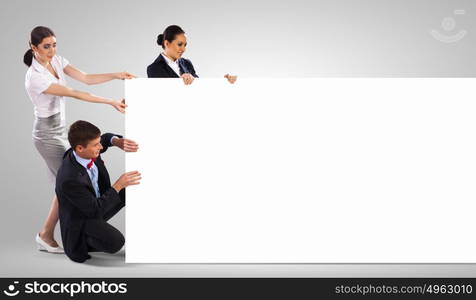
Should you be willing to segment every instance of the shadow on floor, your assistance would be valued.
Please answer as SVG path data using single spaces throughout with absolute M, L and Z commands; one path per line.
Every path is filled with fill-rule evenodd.
M 88 265 L 104 267 L 126 267 L 130 265 L 125 263 L 125 250 L 123 249 L 118 252 L 113 254 L 98 252 L 88 253 L 90 254 L 92 258 L 84 262 L 85 265 Z

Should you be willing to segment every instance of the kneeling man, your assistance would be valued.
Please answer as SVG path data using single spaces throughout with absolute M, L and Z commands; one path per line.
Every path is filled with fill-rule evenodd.
M 59 202 L 59 216 L 63 246 L 66 254 L 70 259 L 76 262 L 83 262 L 91 257 L 88 252 L 100 252 L 115 253 L 121 249 L 125 241 L 121 232 L 106 222 L 125 206 L 125 190 L 127 186 L 139 184 L 141 174 L 136 171 L 124 173 L 111 187 L 109 175 L 100 154 L 106 151 L 108 147 L 116 145 L 125 151 L 132 152 L 137 151 L 138 147 L 135 142 L 110 133 L 101 134 L 100 130 L 94 125 L 85 121 L 77 121 L 69 128 L 68 137 L 71 148 L 65 152 L 62 165 L 58 172 L 56 180 L 56 192 Z

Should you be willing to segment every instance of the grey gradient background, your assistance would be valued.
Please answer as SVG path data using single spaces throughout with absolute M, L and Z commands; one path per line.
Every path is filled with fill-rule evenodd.
M 31 29 L 39 24 L 51 27 L 57 35 L 58 53 L 70 60 L 73 65 L 89 73 L 113 72 L 125 70 L 146 78 L 146 68 L 160 52 L 155 42 L 157 34 L 170 24 L 180 24 L 188 34 L 189 44 L 185 57 L 190 58 L 201 77 L 219 77 L 228 72 L 246 77 L 476 77 L 476 0 L 385 0 L 201 1 L 21 1 L 0 1 L 1 49 L 1 65 L 5 71 L 0 73 L 2 92 L 1 118 L 2 140 L 1 155 L 2 159 L 0 277 L 44 276 L 49 277 L 246 276 L 374 277 L 385 276 L 463 277 L 476 276 L 476 264 L 242 264 L 235 265 L 223 264 L 124 264 L 124 252 L 113 255 L 94 254 L 93 259 L 84 264 L 73 263 L 64 256 L 37 252 L 33 238 L 45 219 L 54 192 L 47 180 L 44 163 L 32 144 L 31 136 L 33 110 L 24 88 L 25 67 L 22 62 Z M 67 103 L 67 125 L 79 119 L 89 120 L 105 131 L 124 133 L 124 117 L 108 106 L 90 104 L 71 99 Z M 465 38 L 456 43 L 448 44 L 437 41 L 430 34 L 430 30 L 438 29 L 443 33 L 441 22 L 444 17 L 455 17 L 457 28 L 469 31 Z M 96 86 L 87 86 L 68 80 L 71 87 L 114 98 L 123 97 L 123 82 L 116 81 Z M 124 154 L 115 148 L 104 155 L 113 181 L 124 171 Z M 124 232 L 124 210 L 111 221 Z M 466 9 L 466 15 L 453 16 L 454 9 Z

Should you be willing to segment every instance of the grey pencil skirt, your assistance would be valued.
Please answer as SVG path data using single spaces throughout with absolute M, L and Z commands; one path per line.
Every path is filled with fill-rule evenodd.
M 61 119 L 60 112 L 49 117 L 45 118 L 36 117 L 34 122 L 32 135 L 34 144 L 36 148 L 44 160 L 47 166 L 47 171 L 50 182 L 55 186 L 56 177 L 58 170 L 62 164 L 63 156 L 69 146 L 64 122 Z

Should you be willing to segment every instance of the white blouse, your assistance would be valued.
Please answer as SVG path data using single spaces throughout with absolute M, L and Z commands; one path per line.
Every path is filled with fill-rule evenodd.
M 33 57 L 32 64 L 27 71 L 25 78 L 25 87 L 34 107 L 34 112 L 35 116 L 45 118 L 53 115 L 59 112 L 61 116 L 61 119 L 64 123 L 65 117 L 65 97 L 42 93 L 53 83 L 62 85 L 66 85 L 65 75 L 63 69 L 70 63 L 66 59 L 56 54 L 51 61 L 51 65 L 56 72 L 59 78 L 58 79 L 52 74 Z

